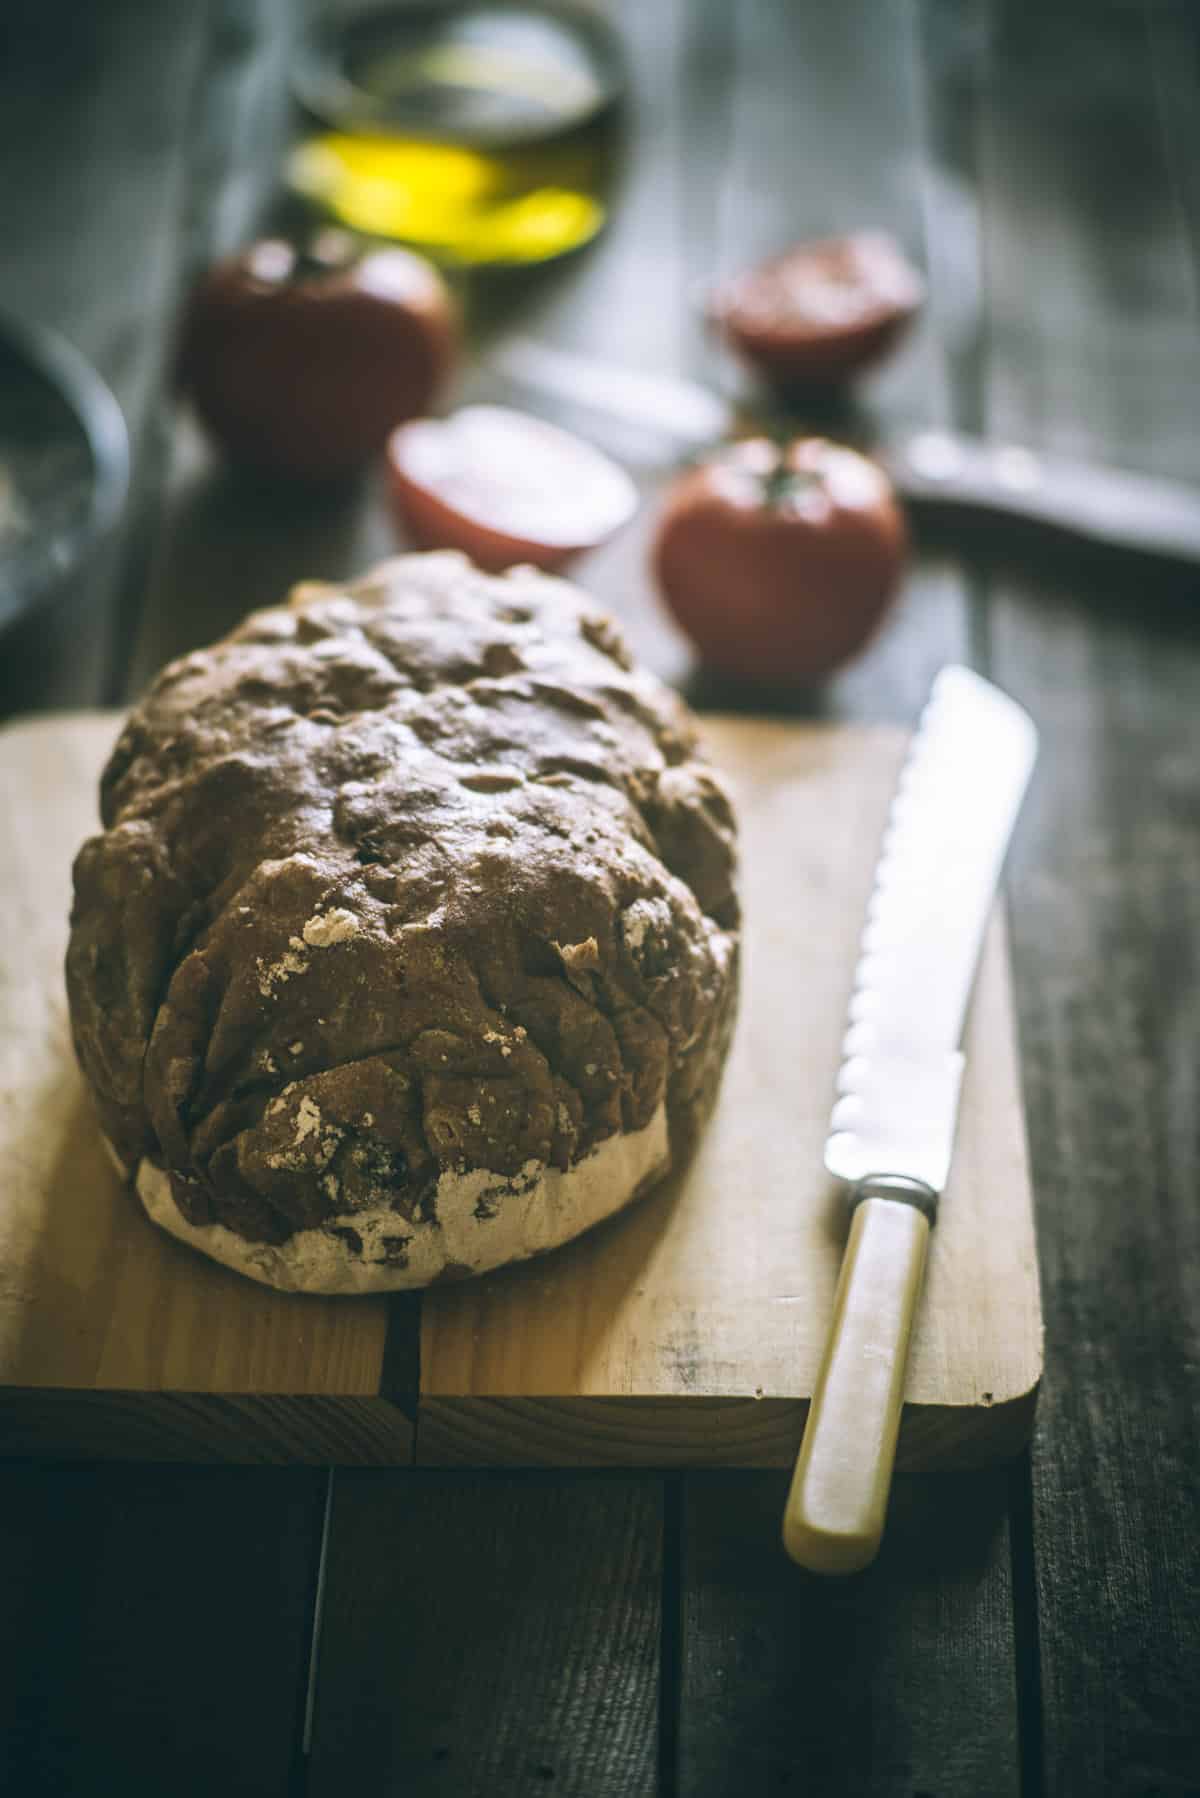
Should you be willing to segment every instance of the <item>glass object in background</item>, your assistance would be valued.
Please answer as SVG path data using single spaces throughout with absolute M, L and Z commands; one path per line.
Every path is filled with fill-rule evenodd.
M 97 548 L 121 517 L 127 491 L 129 462 L 126 428 L 118 403 L 98 374 L 75 349 L 43 328 L 0 317 L 0 638 L 30 613 L 84 581 L 96 559 Z M 12 649 L 0 640 L 0 671 Z
M 420 4 L 372 9 L 349 18 L 326 18 L 311 32 L 299 61 L 296 84 L 300 100 L 319 127 L 294 149 L 287 167 L 291 188 L 355 231 L 406 242 L 445 262 L 466 266 L 537 263 L 576 249 L 591 239 L 604 223 L 614 144 L 614 117 L 622 82 L 620 54 L 612 32 L 596 15 L 523 4 Z

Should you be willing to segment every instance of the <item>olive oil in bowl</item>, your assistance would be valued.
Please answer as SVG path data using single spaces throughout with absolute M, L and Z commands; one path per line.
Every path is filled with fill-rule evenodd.
M 421 5 L 375 11 L 314 35 L 298 67 L 297 90 L 308 113 L 320 126 L 293 150 L 287 171 L 291 188 L 340 222 L 359 232 L 406 242 L 445 262 L 467 266 L 537 263 L 581 247 L 603 226 L 614 151 L 616 105 L 621 85 L 620 57 L 610 31 L 593 15 L 523 5 Z

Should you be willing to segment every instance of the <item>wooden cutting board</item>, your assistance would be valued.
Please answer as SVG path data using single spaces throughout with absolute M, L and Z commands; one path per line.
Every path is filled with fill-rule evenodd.
M 95 826 L 95 782 L 120 721 L 110 713 L 23 722 L 0 732 L 0 1447 L 3 1453 L 259 1461 L 756 1467 L 786 1465 L 795 1454 L 828 1319 L 845 1225 L 820 1162 L 857 939 L 904 737 L 893 731 L 711 718 L 705 733 L 736 789 L 743 836 L 746 949 L 742 1014 L 716 1117 L 692 1166 L 638 1206 L 552 1256 L 458 1286 L 386 1300 L 277 1295 L 199 1257 L 150 1225 L 105 1158 L 71 1051 L 62 977 L 72 853 Z M 1041 1366 L 1041 1314 L 1005 942 L 999 918 L 990 933 L 969 1027 L 967 1072 L 953 1173 L 934 1238 L 909 1375 L 898 1463 L 909 1468 L 975 1465 L 1013 1453 L 1029 1435 Z

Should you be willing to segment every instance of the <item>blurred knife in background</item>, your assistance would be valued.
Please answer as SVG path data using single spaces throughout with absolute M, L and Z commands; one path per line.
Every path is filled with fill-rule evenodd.
M 1024 446 L 1001 444 L 939 429 L 907 433 L 888 430 L 869 447 L 905 500 L 913 506 L 1006 516 L 1102 544 L 1200 564 L 1200 488 L 1147 475 L 1046 455 Z M 635 440 L 646 459 L 693 453 L 754 426 L 754 417 L 707 387 L 686 380 L 642 373 L 516 336 L 487 357 L 487 368 L 527 392 L 546 394 L 619 429 L 627 457 Z

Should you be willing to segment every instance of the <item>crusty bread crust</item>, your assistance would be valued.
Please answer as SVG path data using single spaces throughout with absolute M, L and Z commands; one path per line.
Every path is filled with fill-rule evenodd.
M 681 701 L 631 662 L 614 621 L 571 585 L 524 569 L 489 578 L 454 554 L 400 557 L 346 588 L 305 584 L 286 605 L 251 615 L 228 639 L 167 667 L 130 719 L 102 779 L 103 830 L 78 855 L 67 979 L 77 1051 L 115 1154 L 132 1168 L 150 1216 L 188 1242 L 262 1281 L 309 1291 L 376 1291 L 471 1273 L 557 1245 L 622 1206 L 660 1176 L 711 1105 L 731 1031 L 737 984 L 738 922 L 733 814 Z

